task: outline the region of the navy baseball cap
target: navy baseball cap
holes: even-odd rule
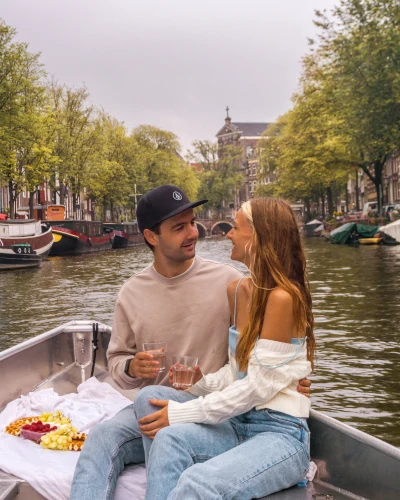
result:
[[[140,200],[138,204],[136,213],[139,230],[143,233],[144,229],[151,229],[157,224],[186,210],[207,203],[208,200],[204,199],[196,202],[191,202],[182,190],[177,186],[166,184],[153,189],[146,193]]]

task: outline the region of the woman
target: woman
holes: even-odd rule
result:
[[[214,374],[203,377],[199,371],[190,393],[198,397],[184,403],[163,400],[161,395],[169,389],[149,387],[142,390],[138,397],[137,412],[144,407],[147,400],[160,410],[139,420],[146,444],[153,440],[147,465],[148,483],[146,498],[150,500],[181,499],[244,499],[259,498],[291,486],[303,479],[308,467],[309,433],[305,419],[309,416],[309,399],[296,391],[297,381],[311,373],[315,346],[310,292],[305,275],[305,258],[295,217],[288,203],[282,200],[259,198],[246,202],[236,216],[234,227],[227,236],[233,243],[231,259],[244,263],[249,269],[250,277],[231,284],[228,289],[233,325],[229,331],[229,363]],[[158,400],[150,399],[156,393]]]

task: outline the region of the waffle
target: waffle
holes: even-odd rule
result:
[[[21,435],[20,434],[20,429],[23,425],[38,421],[40,417],[36,416],[32,416],[34,417],[25,417],[17,420],[11,423],[5,428],[5,432],[12,435],[17,436]]]
[[[82,448],[84,444],[84,441],[80,440],[73,440],[70,444],[69,442],[68,449],[70,451],[81,451]]]

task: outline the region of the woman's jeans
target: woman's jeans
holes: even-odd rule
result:
[[[151,447],[147,464],[147,483],[146,500],[223,500],[232,499],[243,500],[263,497],[294,485],[303,479],[309,466],[309,431],[305,419],[298,418],[282,413],[270,410],[253,410],[217,425],[191,424],[178,424],[167,427],[158,432]],[[155,396],[159,399],[168,399],[167,389],[158,387]],[[147,398],[155,387],[148,387]],[[151,441],[144,437],[143,442]]]
[[[96,426],[90,431],[79,458],[75,472],[70,496],[70,500],[109,500],[113,499],[118,477],[126,465],[143,463],[152,441],[147,438],[143,439],[138,427],[138,419],[160,409],[147,403],[149,397],[161,398],[183,402],[196,398],[191,394],[166,387],[156,386],[150,386],[140,391],[134,403],[125,408],[112,418]]]

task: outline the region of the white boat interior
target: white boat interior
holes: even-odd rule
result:
[[[343,500],[347,499],[396,500],[400,499],[400,450],[386,443],[323,414],[313,409],[309,421],[311,433],[311,459],[319,466],[315,479],[305,487],[297,486],[267,497],[276,500]],[[2,389],[0,395],[0,412],[4,409],[9,402],[26,393],[52,387],[58,394],[63,395],[75,392],[78,385],[90,376],[93,358],[92,342],[94,321],[72,321],[15,346],[0,353],[0,378],[2,382]],[[108,383],[130,399],[134,399],[135,391],[123,391],[112,380],[107,368],[106,352],[112,328],[99,322],[99,335],[94,370],[94,376],[100,381]],[[39,500],[44,499],[23,480],[0,471],[0,500]]]

